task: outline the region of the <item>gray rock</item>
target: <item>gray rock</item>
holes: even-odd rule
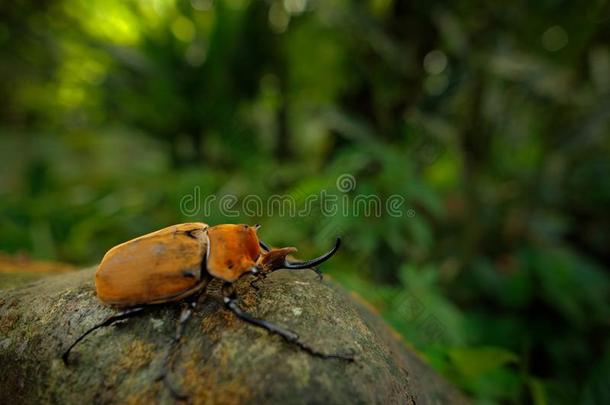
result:
[[[194,403],[217,404],[392,404],[465,403],[465,397],[441,378],[397,337],[378,316],[333,283],[320,281],[308,271],[282,271],[271,274],[255,291],[245,279],[237,285],[243,309],[298,333],[302,342],[319,351],[329,354],[354,353],[354,362],[315,357],[265,330],[246,324],[224,308],[217,293],[203,296],[195,313],[186,327],[185,335],[175,354],[170,379]],[[172,338],[180,308],[179,304],[167,304],[151,308],[144,313],[93,333],[75,347],[68,368],[61,361],[61,352],[82,332],[117,311],[101,304],[95,296],[93,281],[94,268],[50,277],[16,289],[0,291],[0,403],[172,403],[176,401],[163,381],[155,381]]]

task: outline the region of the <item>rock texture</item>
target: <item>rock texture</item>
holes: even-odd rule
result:
[[[242,308],[253,314],[295,331],[307,345],[325,353],[354,353],[354,362],[315,357],[264,330],[245,323],[224,308],[213,286],[209,295],[203,297],[185,330],[185,335],[175,354],[170,379],[173,385],[189,396],[187,402],[207,404],[393,404],[464,403],[465,399],[402,343],[376,315],[331,282],[320,282],[310,271],[281,271],[274,273],[261,283],[258,291],[250,287],[247,279],[237,285]],[[176,303],[153,307],[142,314],[91,334],[73,350],[70,366],[65,366],[60,357],[62,352],[79,334],[116,311],[103,305],[96,299],[93,283],[94,268],[42,279],[19,288],[0,291],[0,403],[179,403],[162,381],[155,381],[172,337],[180,307]]]

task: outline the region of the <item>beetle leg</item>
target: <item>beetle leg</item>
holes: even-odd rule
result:
[[[184,331],[184,329],[193,312],[197,305],[201,292],[192,296],[184,301],[181,310],[178,321],[177,321],[175,334],[170,343],[170,347],[166,353],[163,362],[161,371],[157,376],[156,381],[163,380],[165,384],[174,398],[184,400],[188,399],[188,395],[181,392],[171,383],[168,376],[173,367],[173,358],[176,352]]]
[[[145,309],[145,307],[134,307],[126,310],[115,315],[110,316],[103,321],[94,326],[85,332],[74,341],[62,355],[62,359],[65,365],[68,365],[69,354],[74,347],[82,340],[88,335],[92,332],[102,327],[109,326],[118,321],[123,320],[132,316],[139,313]]]
[[[313,266],[311,267],[303,268],[306,270],[310,270],[314,271],[317,275],[317,276],[320,281],[323,280],[323,274],[317,266]],[[300,268],[298,269],[292,269],[288,268],[288,270],[301,270]],[[286,263],[291,264],[289,263],[292,263],[287,261]]]
[[[160,373],[156,376],[156,381],[163,381],[165,385],[169,390],[172,396],[176,399],[180,399],[184,400],[188,398],[188,396],[175,387],[169,378],[169,373],[173,367],[173,358],[177,350],[178,345],[183,335],[185,325],[192,315],[192,311],[195,306],[195,302],[185,302],[182,307],[176,327],[175,335],[170,342],[169,347],[164,357]]]
[[[316,273],[320,281],[323,280],[323,274],[319,268],[315,266],[312,266],[310,269]]]
[[[331,354],[322,353],[317,351],[300,341],[297,333],[281,327],[265,320],[257,318],[242,310],[237,303],[237,297],[232,290],[232,286],[226,284],[223,286],[224,300],[225,304],[238,318],[255,326],[263,328],[270,332],[278,335],[288,342],[297,346],[311,355],[318,357],[327,359],[332,358],[350,361],[350,362],[354,360],[351,355]]]
[[[255,278],[249,283],[251,287],[257,291],[261,290],[260,289],[259,285],[256,283],[261,282],[268,276],[266,275],[268,274],[260,272],[262,273],[257,273]]]

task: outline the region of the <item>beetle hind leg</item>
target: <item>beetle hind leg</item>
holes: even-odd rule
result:
[[[102,327],[109,326],[118,321],[126,319],[139,313],[143,311],[146,307],[134,307],[114,315],[108,317],[103,321],[97,324],[85,332],[80,336],[66,349],[62,355],[62,359],[65,365],[68,365],[69,356],[72,349],[81,341],[88,335],[94,331]]]

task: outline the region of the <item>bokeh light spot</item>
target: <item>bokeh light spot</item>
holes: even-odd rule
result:
[[[291,14],[296,15],[300,14],[304,11],[305,11],[307,4],[307,0],[284,0],[284,7],[287,12]]]
[[[184,42],[190,42],[194,38],[195,34],[195,29],[194,25],[191,20],[182,16],[175,19],[172,24],[171,27],[172,32],[176,38]]]
[[[440,50],[432,50],[424,57],[423,64],[425,70],[428,74],[435,75],[442,73],[446,69],[448,62],[446,54]]]
[[[568,43],[568,35],[564,28],[559,25],[556,25],[549,28],[542,34],[541,41],[544,48],[548,51],[554,52],[560,50],[565,47]]]

